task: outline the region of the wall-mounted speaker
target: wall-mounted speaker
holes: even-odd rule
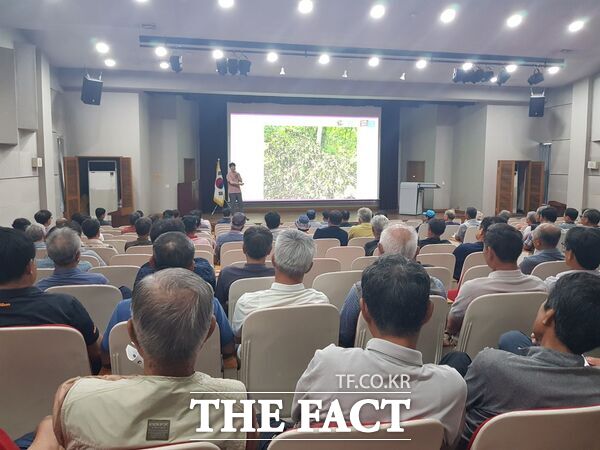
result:
[[[545,100],[545,96],[543,95],[535,94],[530,97],[529,112],[529,117],[544,117]]]
[[[83,77],[83,82],[81,94],[81,99],[84,104],[100,106],[103,86],[103,82],[100,78],[96,79],[87,75]]]

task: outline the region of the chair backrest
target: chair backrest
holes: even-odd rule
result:
[[[540,306],[546,300],[547,292],[528,292],[526,293],[512,293],[490,294],[479,297],[472,301],[467,308],[463,321],[456,350],[468,353],[471,358],[475,357],[479,351],[486,347],[495,348],[501,335],[507,331],[518,330],[528,335]]]
[[[451,221],[453,222],[460,225],[461,223],[462,225],[462,220],[460,218],[456,218]]]
[[[536,265],[531,274],[543,280],[551,276],[554,276],[562,272],[570,270],[569,266],[563,261],[553,261],[549,262],[546,262]]]
[[[196,250],[195,253],[194,257],[197,258],[202,258],[206,260],[210,263],[210,265],[214,267],[214,253],[203,250]]]
[[[36,254],[35,258],[38,259],[44,259],[48,256],[47,249],[48,248],[36,248]]]
[[[452,254],[456,248],[456,246],[452,244],[430,244],[424,246],[420,249],[419,254],[434,254],[441,253]]]
[[[54,270],[53,268],[38,268],[37,271],[36,279],[35,283],[37,283],[42,280],[46,278],[47,278],[53,274]]]
[[[541,410],[517,411],[501,414],[484,423],[472,438],[470,448],[472,450],[489,450],[501,448],[516,450],[530,450],[534,449],[553,450],[576,449],[584,450],[599,448],[598,441],[598,434],[595,430],[600,422],[600,406],[578,408]]]
[[[121,254],[125,253],[125,245],[128,241],[121,239],[120,240],[118,236],[114,239],[105,239],[105,243],[110,245],[116,249],[119,254]]]
[[[241,241],[235,241],[233,242],[227,242],[223,244],[222,245],[220,249],[220,256],[224,255],[227,251],[236,250],[241,250],[243,247],[243,242]]]
[[[146,263],[149,262],[151,255],[133,254],[123,254],[121,255],[117,255],[112,257],[110,261],[110,265],[134,265],[140,267]]]
[[[328,249],[334,247],[341,246],[339,239],[333,238],[324,238],[320,239],[314,239],[316,249],[315,258],[324,258]]]
[[[133,234],[127,233],[128,234],[123,234],[119,236],[120,241],[121,240],[125,240],[127,242],[129,242],[137,240],[138,238],[137,234]]]
[[[220,264],[222,268],[226,267],[235,262],[244,261],[247,259],[242,249],[235,249],[229,250],[224,252],[221,250]]]
[[[43,418],[51,413],[55,394],[60,384],[72,377],[90,375],[90,367],[85,343],[81,334],[75,329],[65,326],[40,326],[38,327],[12,327],[0,328],[0,359],[2,366],[0,373],[0,422],[4,430],[14,439],[34,430]]]
[[[167,445],[156,447],[147,447],[143,450],[219,450],[219,447],[211,443],[207,442],[188,442],[177,444]]]
[[[390,424],[382,424],[377,432],[367,434],[354,429],[347,433],[323,432],[300,432],[296,430],[287,431],[274,438],[267,450],[362,450],[366,449],[373,450],[439,450],[442,446],[444,435],[443,425],[435,419],[420,419],[416,420],[402,421],[403,433],[392,433],[388,431]]]
[[[451,288],[452,278],[452,272],[446,267],[437,267],[433,266],[431,267],[424,267],[427,272],[430,276],[439,279],[443,284],[447,292]]]
[[[201,244],[195,244],[195,247],[196,251],[203,251],[207,252],[212,253],[214,254],[214,250],[212,246],[211,245]]]
[[[341,270],[351,270],[352,264],[355,259],[365,256],[365,251],[363,247],[357,246],[340,246],[329,248],[326,252],[325,257],[328,258],[338,259],[341,264]]]
[[[375,239],[374,237],[355,237],[351,239],[350,239],[348,243],[348,246],[356,246],[363,247],[364,249],[365,244],[369,243]]]
[[[476,237],[479,227],[474,226],[468,227],[467,228],[462,243],[472,243],[477,242],[477,238]]]
[[[423,223],[419,226],[418,233],[418,238],[419,240],[426,239],[428,235],[429,228],[429,224],[427,223]]]
[[[458,224],[454,225],[446,225],[446,228],[444,232],[440,237],[442,240],[449,239],[456,234],[460,226],[461,225]]]
[[[431,295],[430,300],[434,306],[432,317],[422,328],[418,339],[417,348],[422,354],[423,363],[438,363],[442,357],[444,332],[446,327],[446,321],[449,310],[449,306],[447,302],[443,297]],[[355,340],[355,347],[365,348],[369,340],[372,336],[366,322],[360,313],[357,325]]]
[[[84,261],[90,263],[92,267],[96,267],[100,266],[100,261],[96,257],[88,255],[81,255],[80,257],[80,261]]]
[[[334,305],[337,309],[341,311],[345,299],[348,293],[354,284],[362,279],[362,270],[352,270],[350,271],[342,271],[322,274],[316,277],[312,285],[313,289],[322,292],[328,297],[330,304]]]
[[[404,223],[408,226],[415,228],[423,224],[423,222],[422,220],[418,220],[414,219],[416,220],[408,220]]]
[[[483,252],[476,252],[470,254],[466,257],[461,271],[461,275],[459,279],[459,287],[462,283],[462,278],[466,272],[468,270],[473,267],[483,265],[487,265]]]
[[[229,291],[228,308],[228,317],[231,319],[235,310],[235,306],[239,298],[244,294],[269,289],[275,280],[274,276],[270,276],[266,277],[261,277],[240,279],[233,282],[230,287]]]
[[[455,264],[456,259],[454,255],[450,253],[435,253],[433,254],[421,254],[417,255],[417,260],[423,264],[430,265],[436,267],[444,267],[453,272]]]
[[[357,258],[352,262],[351,269],[352,270],[363,270],[367,267],[373,264],[378,258],[378,256],[365,256]]]
[[[464,274],[461,281],[461,284],[474,279],[487,277],[492,271],[490,267],[486,265],[477,265],[479,266],[474,266],[468,269]]]
[[[98,254],[107,265],[110,263],[112,257],[118,255],[119,253],[115,248],[109,247],[95,247],[90,249],[92,250]]]
[[[132,290],[134,285],[135,279],[139,270],[139,266],[127,265],[121,266],[109,266],[97,267],[90,269],[90,272],[103,274],[108,280],[109,284],[118,288],[124,286]]]
[[[109,337],[109,350],[111,365],[111,373],[117,375],[134,375],[143,374],[143,364],[138,365],[128,359],[126,352],[126,348],[128,344],[134,346],[130,339],[127,329],[127,322],[120,322],[112,328]],[[201,372],[205,373],[215,378],[223,378],[220,342],[220,332],[217,324],[212,334],[204,344],[200,350],[196,359],[195,370]]]
[[[133,254],[152,255],[153,253],[153,245],[140,245],[138,246],[133,246],[128,248],[125,252],[125,254]]]
[[[307,288],[313,286],[314,281],[316,277],[324,273],[337,272],[341,271],[341,264],[338,259],[330,258],[313,258],[313,264],[310,271],[304,276],[303,283]]]
[[[242,327],[240,380],[244,383],[251,399],[283,399],[283,412],[289,413],[297,382],[318,349],[322,349],[331,344],[337,344],[339,332],[339,311],[332,305],[324,304],[289,306],[257,310],[248,315]],[[273,392],[276,394],[259,394],[262,392]]]

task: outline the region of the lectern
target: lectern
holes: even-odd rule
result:
[[[402,182],[400,185],[399,200],[399,213],[406,215],[420,215],[423,211],[423,194],[425,189],[440,189],[439,185],[435,183],[415,182]]]

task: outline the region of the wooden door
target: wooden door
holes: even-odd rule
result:
[[[425,161],[408,161],[407,163],[406,182],[425,182]]]
[[[75,212],[79,212],[81,208],[80,188],[79,177],[79,164],[78,157],[63,157],[64,170],[65,194],[65,217],[70,218]]]
[[[193,158],[184,158],[184,183],[192,183],[197,179],[196,174],[196,160]]]
[[[507,160],[503,161],[498,161],[497,174],[496,199],[496,214],[503,210],[513,211],[514,191],[515,161],[510,161]]]
[[[527,173],[527,177],[525,195],[525,211],[533,211],[543,204],[545,191],[545,165],[543,161],[530,161]]]
[[[121,203],[121,207],[120,209],[123,214],[131,214],[134,209],[134,204],[132,180],[132,167],[131,158],[127,157],[122,157],[118,159],[120,163]]]

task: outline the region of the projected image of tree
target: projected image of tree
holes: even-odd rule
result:
[[[345,127],[269,126],[264,126],[265,147],[264,160],[264,196],[266,200],[288,199],[292,200],[309,199],[307,200],[353,198],[357,182],[357,128]]]

